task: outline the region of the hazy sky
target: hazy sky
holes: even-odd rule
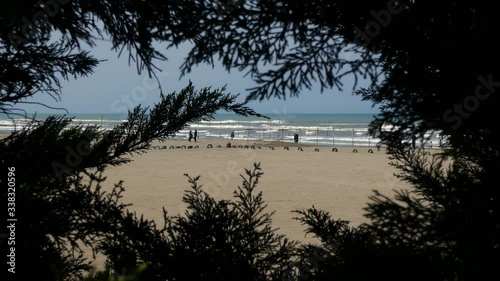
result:
[[[155,80],[149,79],[146,73],[138,74],[135,63],[128,64],[128,54],[125,50],[119,59],[118,53],[110,50],[110,43],[105,41],[97,41],[97,47],[90,49],[92,54],[99,59],[108,59],[97,66],[94,74],[88,77],[83,77],[63,83],[61,101],[57,102],[50,98],[35,95],[35,101],[43,102],[52,106],[65,108],[71,113],[126,113],[128,109],[138,104],[151,105],[159,100],[159,91],[155,84]],[[274,98],[260,102],[252,101],[249,105],[260,113],[273,113],[277,114],[298,113],[375,113],[379,110],[372,107],[371,103],[361,101],[360,97],[352,94],[352,80],[345,80],[343,93],[333,89],[320,94],[318,85],[311,91],[305,91],[297,98],[289,98],[282,100]],[[179,68],[189,49],[189,44],[177,50],[171,49],[163,53],[170,59],[165,62],[157,62],[157,66],[163,71],[159,75],[164,93],[178,91],[187,85],[190,78],[196,88],[210,86],[216,88],[227,85],[226,90],[232,93],[241,93],[239,98],[242,102],[248,93],[247,89],[257,85],[248,77],[243,77],[244,73],[234,70],[229,73],[222,68],[219,63],[214,69],[205,65],[197,67],[187,76],[179,80],[180,74]],[[23,106],[30,113],[36,111],[40,113],[65,113],[61,111],[55,111],[39,106]]]

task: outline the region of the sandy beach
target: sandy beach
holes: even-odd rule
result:
[[[302,146],[302,151],[298,150],[297,144],[269,143],[255,143],[255,149],[251,148],[253,143],[244,141],[231,141],[231,148],[226,148],[227,141],[205,141],[191,142],[185,141],[170,141],[154,144],[164,149],[148,150],[146,154],[132,156],[132,162],[116,167],[108,167],[105,172],[107,179],[103,186],[111,190],[114,184],[123,179],[125,190],[122,202],[134,204],[129,208],[146,218],[155,220],[159,225],[163,225],[162,206],[172,215],[183,214],[187,208],[182,199],[185,190],[190,188],[185,173],[193,177],[201,175],[199,183],[203,184],[203,189],[217,199],[232,199],[233,191],[243,182],[240,176],[245,168],[252,169],[254,161],[260,163],[264,174],[256,191],[262,191],[268,212],[276,211],[273,217],[273,226],[290,239],[302,242],[314,241],[311,235],[305,236],[304,227],[295,219],[292,210],[305,209],[314,206],[319,209],[330,212],[333,218],[348,220],[354,226],[367,221],[363,209],[375,189],[391,196],[393,189],[408,188],[407,184],[398,181],[393,175],[395,169],[389,165],[389,160],[383,147],[378,151],[376,147],[336,147],[339,152],[332,152],[332,147],[310,146]],[[102,256],[97,256],[92,265],[101,269],[105,260]],[[367,153],[370,148],[374,153]],[[207,148],[210,143],[213,148]],[[358,152],[352,153],[355,148]],[[90,251],[87,257],[91,258]],[[289,145],[289,150],[284,149]]]
[[[131,157],[132,162],[116,167],[108,167],[105,171],[106,180],[104,190],[111,190],[115,183],[123,179],[125,190],[122,202],[131,203],[130,210],[135,211],[146,218],[155,220],[159,225],[163,225],[162,206],[172,215],[183,214],[187,206],[182,202],[183,192],[191,187],[184,173],[193,177],[201,175],[200,182],[204,190],[217,199],[231,199],[234,191],[242,182],[240,175],[244,173],[245,168],[251,169],[255,162],[260,163],[264,174],[256,191],[262,191],[268,212],[276,211],[273,217],[273,226],[290,239],[302,242],[311,241],[312,237],[305,236],[304,227],[296,220],[293,211],[313,207],[330,212],[333,218],[348,220],[355,226],[367,221],[363,215],[365,207],[373,190],[378,190],[387,195],[393,195],[393,189],[407,189],[408,185],[396,179],[393,175],[396,170],[389,165],[389,159],[383,147],[379,150],[375,147],[356,147],[338,146],[336,152],[332,152],[332,147],[320,146],[301,146],[289,143],[256,143],[244,141],[231,141],[231,148],[226,148],[227,140],[173,141],[154,143],[155,148],[141,155],[135,154]],[[104,260],[101,256],[92,263],[97,267],[102,267]]]
[[[201,175],[200,183],[204,185],[204,190],[217,199],[230,199],[233,192],[242,181],[240,174],[244,173],[244,168],[252,168],[254,162],[260,163],[264,174],[258,187],[268,205],[268,212],[275,211],[272,224],[292,240],[306,241],[304,229],[298,221],[294,220],[292,210],[305,209],[313,206],[331,213],[333,217],[351,221],[354,226],[366,221],[363,209],[374,189],[390,195],[393,189],[408,187],[393,177],[395,170],[391,166],[383,148],[379,151],[374,147],[337,147],[338,152],[332,152],[332,147],[303,147],[302,151],[295,145],[291,145],[288,150],[280,143],[266,144],[258,144],[252,149],[253,142],[239,141],[231,141],[232,148],[226,148],[227,141],[200,141],[196,143],[184,141],[168,141],[158,146],[168,148],[151,150],[142,155],[135,155],[132,162],[118,167],[109,167],[104,174],[108,177],[106,186],[111,187],[113,183],[123,180],[126,190],[122,201],[133,204],[131,210],[162,223],[162,207],[166,208],[170,215],[183,214],[186,208],[182,200],[183,192],[190,187],[185,174],[192,176]],[[196,146],[200,148],[186,148],[168,149],[169,147]],[[207,148],[210,143],[214,148]],[[359,153],[353,153],[355,148]],[[370,148],[374,153],[369,153]]]

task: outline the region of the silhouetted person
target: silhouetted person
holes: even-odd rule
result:
[[[189,136],[188,140],[189,142],[193,139],[193,135],[191,129],[189,132]]]
[[[198,137],[197,130],[195,130],[194,133],[194,138],[193,136],[195,143],[197,140],[197,135]]]
[[[231,134],[231,139],[235,138],[234,137],[234,131],[232,131]]]

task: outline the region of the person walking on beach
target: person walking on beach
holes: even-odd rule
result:
[[[231,135],[231,140],[234,139],[234,131],[232,131],[230,137]]]
[[[189,134],[188,142],[189,141],[190,143],[193,137],[192,131],[190,129]]]
[[[198,134],[197,135],[197,130],[195,129],[194,133],[194,137],[193,137],[195,142],[197,142],[197,138]]]

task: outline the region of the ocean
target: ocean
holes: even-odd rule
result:
[[[300,144],[324,146],[375,146],[381,140],[368,136],[368,125],[374,118],[374,114],[263,114],[271,119],[255,117],[248,117],[232,114],[215,114],[215,119],[191,125],[183,130],[179,131],[173,139],[187,139],[190,131],[197,130],[199,140],[218,140],[225,139],[230,140],[233,131],[235,140],[262,141],[278,141],[288,143],[294,143],[294,135],[298,134]],[[98,125],[104,130],[108,130],[125,121],[127,116],[122,114],[68,114],[67,117],[73,117],[74,124],[93,125]],[[27,123],[29,119],[14,117],[10,119],[5,116],[0,116],[0,133],[11,133],[15,128],[19,129]],[[430,136],[435,146],[439,143],[439,135]],[[50,114],[37,114],[36,119],[44,119]]]

